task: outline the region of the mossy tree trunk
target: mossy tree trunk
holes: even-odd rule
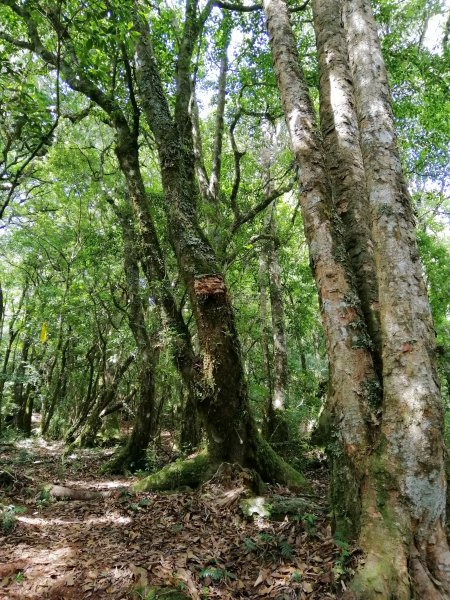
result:
[[[368,332],[372,341],[371,349],[377,374],[381,377],[381,340],[378,289],[369,215],[369,204],[364,167],[359,141],[359,128],[354,108],[355,104],[353,87],[346,56],[346,42],[341,20],[339,0],[314,0],[312,5],[319,63],[320,87],[320,123],[324,145],[326,166],[333,189],[333,198],[337,211],[343,222],[344,241],[355,279]]]
[[[383,487],[390,518],[381,534],[373,519],[365,524],[362,533],[372,541],[365,568],[361,570],[359,581],[363,589],[375,569],[386,574],[387,553],[380,558],[377,547],[387,538],[397,536],[397,542],[394,548],[397,569],[389,568],[390,581],[384,586],[384,597],[388,598],[395,592],[400,597],[410,598],[414,594],[432,600],[450,597],[450,554],[445,532],[446,481],[444,459],[443,410],[435,364],[435,334],[415,236],[414,217],[397,146],[388,80],[371,6],[366,0],[342,0],[342,10],[349,60],[356,100],[355,104],[371,214],[372,235],[378,282],[382,344],[383,384],[383,407],[378,456],[373,469],[380,469],[390,477]],[[408,571],[413,583],[414,591],[403,575]],[[378,510],[377,499],[373,499],[370,507]]]
[[[363,312],[347,331],[333,310],[333,302],[346,288],[341,309],[351,297],[354,309],[359,305],[359,289],[351,286],[351,279],[329,275],[324,279],[321,261],[327,248],[326,241],[339,240],[339,230],[328,225],[339,222],[333,214],[319,137],[312,124],[312,115],[286,7],[282,0],[264,0],[278,82],[294,149],[299,162],[303,194],[302,208],[304,223],[319,291],[330,365],[329,416],[334,453],[333,495],[341,514],[340,525],[345,524],[343,509],[353,518],[353,528],[366,555],[352,585],[357,597],[367,599],[409,599],[417,596],[438,599],[448,598],[449,554],[443,528],[445,512],[445,478],[443,466],[442,411],[433,362],[433,339],[430,315],[418,262],[409,203],[397,153],[385,73],[370,9],[364,2],[349,0],[344,7],[351,71],[353,80],[364,170],[371,213],[374,253],[380,310],[382,381],[378,379],[370,351],[372,342],[364,333]],[[328,16],[329,22],[317,24],[317,30],[332,35],[341,18]],[[346,258],[346,251],[334,245],[335,269],[336,275]],[[337,51],[336,39],[319,41],[332,53]],[[327,76],[330,82],[342,85],[342,71]],[[336,343],[344,333],[351,346],[342,345],[338,356]],[[337,122],[340,117],[355,123],[354,115],[333,115]],[[315,18],[320,10],[331,10],[332,5],[321,7],[315,2]],[[319,238],[321,229],[328,232],[327,238]],[[382,403],[378,398],[381,387],[384,393]],[[351,147],[352,143],[347,131],[345,140]],[[333,281],[332,295],[326,283]],[[342,101],[345,93],[335,94]]]
[[[187,288],[196,323],[202,355],[202,371],[204,394],[198,405],[208,435],[209,451],[212,460],[234,462],[257,468],[265,478],[276,478],[277,457],[264,450],[251,416],[239,342],[236,330],[230,296],[213,249],[199,225],[196,208],[199,193],[195,175],[194,150],[189,105],[192,90],[191,77],[191,61],[195,43],[205,15],[198,15],[196,1],[187,1],[186,16],[177,65],[177,82],[174,117],[172,117],[154,56],[148,26],[141,19],[137,10],[135,14],[135,28],[140,34],[136,44],[136,68],[140,99],[144,112],[157,144],[170,236],[180,272]]]

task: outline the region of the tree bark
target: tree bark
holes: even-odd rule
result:
[[[360,514],[363,508],[360,490],[365,478],[365,469],[371,434],[368,424],[375,423],[372,392],[377,385],[377,379],[369,347],[370,343],[367,335],[358,297],[353,283],[351,271],[346,262],[346,252],[341,238],[342,224],[334,209],[319,132],[315,124],[314,113],[300,63],[295,40],[286,5],[282,0],[264,0],[263,5],[266,16],[276,76],[293,149],[299,167],[300,199],[304,227],[310,255],[310,260],[318,292],[329,365],[328,414],[334,427],[333,480],[340,485],[334,488],[334,505],[337,528],[354,534],[358,531]]]
[[[148,123],[155,137],[158,151],[169,226],[169,233],[180,271],[188,291],[196,323],[202,355],[203,383],[206,392],[199,405],[208,436],[209,450],[212,460],[232,462],[255,468],[270,481],[288,473],[287,465],[282,465],[280,459],[259,439],[250,411],[239,343],[230,298],[214,252],[199,225],[196,210],[198,191],[195,175],[192,130],[189,114],[189,100],[191,93],[190,66],[194,43],[199,31],[199,22],[196,15],[196,2],[188,1],[186,12],[186,18],[177,67],[177,88],[174,119],[172,118],[153,54],[148,27],[135,12],[135,28],[140,34],[136,44],[136,68],[140,100]]]
[[[14,374],[15,382],[13,388],[13,396],[17,411],[15,417],[16,426],[19,426],[19,415],[25,401],[24,394],[25,383],[24,381],[29,352],[31,347],[31,338],[27,336],[23,339],[20,361]]]
[[[285,415],[285,411],[288,399],[288,361],[286,341],[284,308],[278,252],[279,243],[276,220],[276,199],[267,210],[264,226],[264,234],[266,238],[263,244],[262,251],[266,255],[266,260],[272,325],[273,359],[273,387],[270,401],[267,408],[266,423],[266,437],[273,444],[285,443],[288,439],[289,433]],[[267,122],[264,133],[265,143],[261,156],[261,160],[265,178],[265,198],[271,197],[273,193],[272,176],[274,157],[276,150],[276,132],[272,123]]]
[[[353,270],[368,332],[372,340],[372,352],[377,373],[381,379],[381,339],[377,284],[369,218],[369,205],[364,168],[359,141],[358,124],[354,107],[354,95],[347,55],[345,33],[342,26],[339,0],[314,0],[312,4],[319,64],[320,84],[320,120],[325,152],[326,166],[333,187],[333,199],[344,226],[344,239],[346,248]]]
[[[12,316],[9,322],[8,330],[9,332],[7,345],[3,359],[2,370],[0,374],[0,433],[2,430],[3,424],[2,411],[4,387],[8,376],[8,367],[14,343],[20,330],[20,327],[14,328],[18,319],[24,303],[28,289],[28,282],[25,282],[17,307]]]
[[[268,269],[266,253],[262,250],[259,259],[259,279],[260,301],[260,318],[261,340],[261,348],[263,360],[263,370],[265,379],[266,395],[265,403],[268,408],[272,405],[273,391],[273,381],[271,365],[272,361],[271,353],[269,343],[269,339],[270,331],[268,319],[268,296],[267,292],[268,284]],[[268,437],[266,432],[264,431],[265,437]]]
[[[117,212],[122,226],[124,258],[124,269],[129,299],[127,310],[129,325],[137,347],[137,357],[139,376],[139,391],[138,406],[132,431],[126,445],[112,460],[108,467],[108,471],[119,472],[129,468],[133,470],[145,467],[146,450],[155,429],[155,373],[158,351],[155,336],[150,335],[147,327],[139,285],[139,270],[131,210],[121,212],[118,208]]]
[[[229,15],[225,14],[222,21],[223,32],[223,36],[220,60],[220,68],[218,82],[218,97],[217,101],[215,125],[214,140],[212,156],[212,165],[211,174],[209,180],[209,195],[216,203],[219,199],[219,190],[221,169],[224,122],[224,115],[226,99],[226,85],[228,65],[228,57],[227,55],[231,32],[231,25]]]
[[[383,381],[383,413],[378,462],[392,480],[384,488],[391,502],[391,516],[397,515],[389,527],[396,530],[398,542],[394,548],[397,564],[392,568],[386,557],[380,557],[375,547],[368,548],[368,559],[357,583],[363,588],[369,587],[371,574],[376,571],[386,572],[383,599],[396,592],[400,598],[411,598],[413,593],[404,575],[408,570],[414,582],[415,593],[426,599],[448,598],[450,594],[450,555],[444,530],[446,488],[444,462],[443,409],[435,367],[435,335],[416,243],[411,203],[403,175],[396,141],[387,74],[370,5],[364,0],[344,0],[342,5],[350,66],[354,85],[361,146],[368,189],[379,293],[382,343]],[[367,523],[363,531],[375,544],[374,523]],[[376,546],[383,544],[382,538],[377,535]],[[376,597],[372,590],[365,598]]]
[[[69,327],[68,336],[62,347],[61,356],[61,364],[55,381],[53,387],[53,391],[49,400],[46,399],[45,405],[43,405],[41,412],[41,432],[43,436],[47,435],[51,420],[59,401],[63,399],[66,391],[68,377],[67,364],[70,340],[70,329]],[[58,355],[57,354],[54,361],[58,361]],[[51,378],[48,383],[52,383]],[[57,348],[57,352],[61,348]],[[54,369],[52,369],[52,374]]]

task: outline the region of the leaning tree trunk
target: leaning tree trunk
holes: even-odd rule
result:
[[[197,327],[202,356],[204,394],[199,406],[208,436],[211,460],[234,462],[258,469],[262,476],[270,480],[287,479],[288,468],[259,438],[250,410],[241,354],[230,298],[214,252],[198,223],[196,207],[199,194],[195,174],[192,129],[189,113],[189,103],[191,95],[190,64],[196,37],[199,33],[195,2],[188,2],[186,19],[177,67],[177,89],[174,119],[171,114],[153,54],[148,27],[135,11],[135,27],[140,34],[136,44],[136,71],[142,107],[157,144],[170,236],[180,271],[187,288]]]
[[[445,510],[446,484],[444,464],[443,409],[435,367],[435,335],[416,243],[412,208],[402,170],[396,139],[386,70],[382,56],[375,23],[369,3],[364,0],[344,0],[342,5],[350,66],[354,85],[361,146],[370,204],[375,257],[379,292],[382,343],[383,381],[383,409],[379,456],[375,468],[389,474],[390,479],[383,488],[383,506],[390,506],[384,517],[385,525],[383,531],[372,522],[364,524],[363,533],[370,537],[372,546],[358,582],[365,591],[364,598],[390,598],[395,593],[400,598],[411,598],[413,593],[406,575],[409,570],[417,596],[431,600],[450,597],[450,554],[445,534]],[[397,559],[393,562],[386,553],[378,553],[380,548],[393,529],[397,535],[397,542],[392,549]],[[383,596],[371,589],[373,573],[383,573]],[[372,509],[381,512],[380,500],[374,498]]]
[[[130,354],[122,363],[118,365],[113,373],[107,370],[104,374],[104,386],[100,391],[93,407],[85,423],[75,441],[65,450],[67,454],[75,447],[91,447],[95,445],[95,438],[102,425],[102,419],[110,406],[116,398],[118,388],[123,377],[128,369],[135,359],[134,355]]]
[[[360,515],[364,508],[360,494],[361,485],[365,484],[366,464],[372,432],[367,424],[374,423],[373,390],[377,388],[378,383],[370,351],[370,344],[350,268],[346,265],[346,253],[340,233],[341,223],[334,210],[319,133],[315,124],[314,113],[300,63],[286,4],[281,0],[264,0],[263,6],[266,16],[276,76],[293,148],[299,168],[302,217],[310,255],[310,260],[318,291],[329,365],[328,415],[334,426],[333,436],[335,447],[333,466],[333,480],[340,485],[333,490],[333,501],[338,528],[354,534],[358,531]]]

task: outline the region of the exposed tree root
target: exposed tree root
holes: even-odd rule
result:
[[[184,459],[180,459],[166,466],[158,472],[152,474],[137,482],[132,488],[136,491],[158,491],[171,490],[188,487],[195,488],[199,486],[213,474],[214,470],[214,466],[211,462],[206,452],[202,452],[194,456]]]
[[[158,471],[141,480],[132,487],[136,491],[145,491],[152,490],[156,491],[169,490],[186,487],[195,488],[199,486],[212,476],[220,465],[219,461],[213,461],[207,452],[202,452],[194,456],[184,459],[180,459]],[[273,483],[280,483],[296,489],[306,489],[308,485],[303,475],[291,467],[280,458],[264,440],[259,441],[249,466],[254,475],[253,480],[253,488],[260,491],[262,481],[267,481]]]
[[[302,474],[287,463],[272,449],[269,443],[261,438],[258,438],[254,455],[253,460],[249,461],[248,466],[256,471],[260,476],[264,482],[283,484],[297,491],[309,489],[310,485]]]

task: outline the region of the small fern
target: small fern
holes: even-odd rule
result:
[[[203,579],[208,578],[215,582],[225,581],[231,579],[236,579],[236,575],[224,569],[217,568],[211,567],[207,567],[201,570],[198,576]]]

